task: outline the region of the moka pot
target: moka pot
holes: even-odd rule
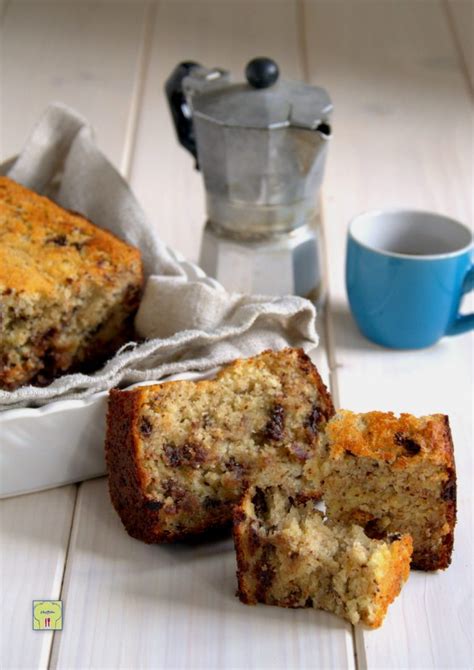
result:
[[[326,90],[296,81],[280,80],[277,64],[267,57],[251,60],[246,69],[246,83],[231,84],[229,73],[219,68],[207,69],[191,61],[177,65],[166,84],[166,92],[180,143],[193,154],[204,179],[208,217],[203,234],[200,263],[206,273],[220,281],[229,291],[274,295],[295,294],[319,301],[323,294],[319,234],[318,196],[322,180],[328,144],[331,133],[329,122],[332,104]]]

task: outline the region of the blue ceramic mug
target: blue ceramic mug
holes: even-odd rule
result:
[[[401,349],[423,348],[432,345],[445,335],[454,335],[474,329],[474,314],[460,315],[459,308],[463,294],[474,288],[474,269],[472,263],[473,235],[468,227],[448,217],[423,211],[388,210],[369,212],[356,217],[349,226],[346,266],[346,285],[352,313],[362,333],[371,340],[386,347]]]

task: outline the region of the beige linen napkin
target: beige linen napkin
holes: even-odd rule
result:
[[[86,397],[96,392],[145,380],[159,379],[166,375],[192,370],[205,371],[239,357],[251,356],[269,348],[278,350],[287,346],[303,347],[306,351],[316,346],[318,342],[315,326],[315,308],[309,301],[293,296],[279,298],[230,294],[190,264],[182,261],[159,240],[159,211],[154,222],[148,221],[128,185],[97,147],[91,127],[77,113],[62,105],[55,104],[48,108],[29,138],[22,152],[14,163],[4,165],[3,173],[34,190],[50,196],[66,208],[80,212],[98,225],[140,248],[144,261],[146,284],[143,298],[136,318],[136,330],[144,342],[127,344],[95,374],[71,374],[62,376],[45,388],[26,386],[12,392],[0,391],[0,410],[23,406],[38,406],[57,399]]]

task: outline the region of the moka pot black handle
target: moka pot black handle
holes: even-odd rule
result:
[[[180,144],[192,154],[196,161],[196,168],[199,169],[196,143],[192,118],[191,111],[188,106],[183,89],[183,80],[195,68],[201,67],[198,63],[187,61],[178,64],[174,69],[165,84],[165,91],[175,128]]]

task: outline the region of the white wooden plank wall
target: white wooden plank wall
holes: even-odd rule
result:
[[[411,412],[417,414],[444,412],[451,418],[459,476],[459,517],[453,566],[443,574],[413,573],[400,598],[391,607],[385,625],[375,633],[356,628],[356,640],[359,663],[374,668],[469,667],[472,647],[472,622],[467,598],[472,597],[472,580],[466,572],[472,553],[472,336],[444,340],[435,347],[421,352],[389,352],[369,343],[359,334],[348,312],[344,284],[344,253],[347,222],[354,214],[371,208],[397,206],[416,207],[444,212],[472,224],[472,172],[471,109],[465,78],[459,68],[456,50],[442,6],[433,2],[354,2],[348,3],[307,2],[305,9],[309,63],[311,81],[327,86],[335,99],[334,137],[325,184],[325,228],[328,241],[331,285],[330,331],[333,384],[340,406],[361,411],[375,409]]]
[[[59,101],[66,103],[88,118],[97,131],[101,147],[116,166],[120,166],[132,102],[132,94],[139,64],[140,49],[146,3],[139,0],[132,2],[97,2],[77,0],[73,2],[34,0],[11,0],[3,20],[1,47],[4,65],[2,72],[2,100],[13,102],[2,104],[0,135],[0,152],[4,158],[14,155],[21,148],[26,136],[49,103]]]
[[[0,0],[0,23],[2,22],[6,12],[8,1],[9,0]]]

